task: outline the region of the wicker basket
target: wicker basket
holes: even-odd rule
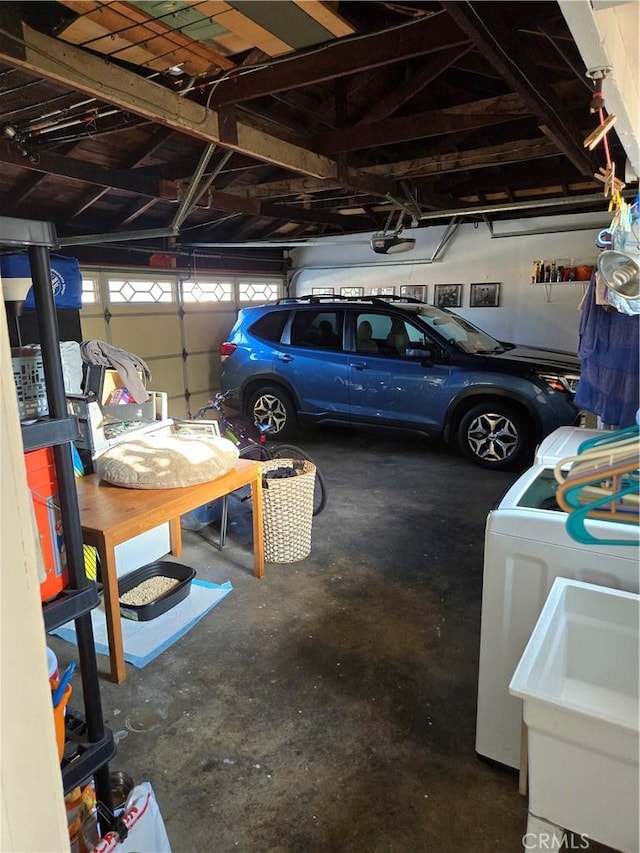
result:
[[[307,460],[303,460],[303,472],[287,478],[262,480],[268,484],[263,493],[264,550],[266,562],[287,563],[301,560],[310,554],[315,480],[315,466]],[[262,473],[282,467],[294,467],[294,459],[274,459],[262,463]]]

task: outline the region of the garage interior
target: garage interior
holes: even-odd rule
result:
[[[39,242],[36,226],[20,247],[12,238],[20,223],[51,223],[51,253],[77,259],[82,275],[82,306],[55,310],[60,341],[101,340],[144,358],[173,418],[186,418],[220,389],[220,351],[240,308],[278,298],[318,294],[413,295],[436,301],[438,286],[461,286],[457,312],[497,337],[578,352],[581,302],[598,258],[597,234],[610,227],[615,199],[637,205],[640,158],[639,5],[633,0],[506,2],[322,2],[318,0],[137,2],[62,0],[0,5],[0,260]],[[210,849],[225,851],[504,851],[553,849],[547,827],[531,828],[524,774],[479,754],[475,743],[486,518],[522,473],[478,470],[443,442],[383,433],[317,428],[295,437],[321,468],[330,494],[326,510],[314,520],[311,554],[295,564],[268,563],[262,579],[253,576],[252,505],[231,498],[228,541],[220,551],[218,522],[182,531],[184,562],[205,582],[233,585],[232,591],[182,638],[145,667],[126,666],[126,681],[112,683],[108,656],[97,654],[98,706],[118,748],[108,767],[152,784],[173,853]],[[70,849],[46,671],[46,645],[56,653],[60,672],[77,659],[78,647],[43,630],[32,521],[9,350],[42,340],[37,310],[2,325],[2,681],[2,779],[3,801],[0,848],[9,852]],[[120,556],[119,575],[169,553],[169,531]],[[588,270],[583,280],[555,281],[533,274],[545,261]],[[499,283],[499,305],[473,306],[471,283]],[[564,837],[565,849],[613,850],[575,828]],[[73,704],[87,702],[85,671],[73,677]]]

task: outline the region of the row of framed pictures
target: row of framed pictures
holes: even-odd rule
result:
[[[500,283],[494,282],[470,283],[469,307],[500,307]],[[433,301],[436,306],[450,308],[461,307],[462,303],[464,284],[433,284]],[[414,298],[424,302],[428,302],[428,295],[429,285],[400,285],[398,295]],[[346,286],[339,289],[339,295],[343,297],[356,297],[365,295],[365,287]],[[396,296],[396,286],[371,287],[369,296]],[[334,295],[334,287],[317,287],[312,289],[312,295]]]

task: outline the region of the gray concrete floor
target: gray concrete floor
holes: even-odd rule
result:
[[[314,520],[311,556],[293,564],[268,564],[262,581],[252,577],[250,505],[232,502],[228,546],[221,552],[211,545],[218,530],[185,531],[182,562],[194,567],[201,579],[233,583],[234,590],[186,636],[141,671],[127,664],[128,681],[118,686],[107,681],[107,658],[99,656],[104,716],[120,742],[111,769],[125,770],[137,781],[150,781],[156,793],[174,852],[261,853],[448,853],[519,850],[526,827],[526,799],[518,794],[517,773],[477,759],[474,747],[485,516],[518,474],[483,472],[442,445],[405,437],[391,439],[359,432],[308,431],[296,439],[320,464],[330,490],[327,510]],[[72,646],[52,640],[62,664],[73,658]]]

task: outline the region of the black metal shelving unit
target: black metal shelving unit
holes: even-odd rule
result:
[[[59,335],[56,310],[51,285],[49,250],[58,244],[54,224],[0,216],[0,246],[28,252],[30,263],[49,413],[48,417],[22,427],[24,451],[48,447],[53,449],[70,585],[53,601],[43,604],[45,628],[49,631],[73,619],[77,634],[79,667],[84,697],[84,714],[68,707],[65,726],[66,740],[61,770],[65,794],[90,777],[94,778],[102,816],[113,824],[112,806],[108,764],[116,752],[113,735],[103,721],[91,612],[99,601],[96,585],[85,574],[80,517],[76,492],[71,443],[79,435],[76,418],[68,416],[59,345]]]

